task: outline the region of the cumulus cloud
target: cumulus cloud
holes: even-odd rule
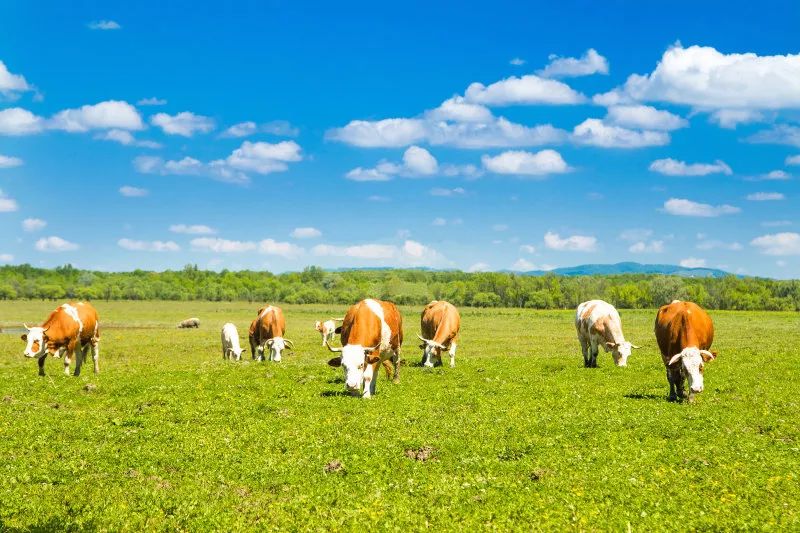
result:
[[[757,193],[752,193],[746,196],[746,199],[750,201],[771,201],[784,200],[786,195],[776,192],[755,192]]]
[[[596,250],[597,244],[597,240],[594,236],[575,235],[562,238],[559,234],[552,232],[547,232],[544,237],[544,244],[549,249],[561,251],[568,251],[591,252]]]
[[[487,272],[491,270],[491,266],[486,263],[482,262],[478,262],[470,266],[466,271],[470,273],[481,272]]]
[[[703,176],[711,174],[720,173],[727,175],[732,175],[732,170],[727,164],[720,160],[717,160],[713,163],[688,163],[670,158],[654,160],[649,166],[649,170],[655,172],[671,176]]]
[[[230,240],[219,238],[201,237],[190,240],[190,244],[193,249],[197,251],[220,253],[238,253],[254,251],[267,255],[274,255],[286,258],[293,258],[303,253],[303,249],[293,244],[286,242],[279,242],[272,239],[265,239],[258,242],[252,241],[242,241]]]
[[[517,57],[510,59],[509,64],[510,64],[514,66],[521,66],[525,64],[526,62],[524,59]]]
[[[162,99],[155,97],[150,97],[148,98],[144,98],[137,101],[137,105],[142,106],[160,106],[165,105],[168,103],[166,99]]]
[[[126,238],[122,238],[117,241],[118,247],[131,251],[162,252],[175,252],[180,251],[180,246],[176,243],[172,241],[161,241],[157,240],[153,241],[134,240]]]
[[[531,271],[536,269],[536,265],[530,262],[523,258],[520,258],[511,265],[511,270],[520,272]]]
[[[188,156],[178,160],[165,160],[159,157],[149,156],[140,156],[134,159],[133,164],[138,172],[149,174],[174,175],[190,175],[205,176],[220,181],[237,184],[246,184],[250,182],[249,172],[264,175],[287,170],[289,163],[302,160],[301,147],[293,141],[285,141],[277,143],[255,142],[246,141],[225,159],[216,160],[206,163]]]
[[[303,239],[318,238],[322,236],[322,232],[316,228],[312,227],[299,227],[294,229],[291,233],[291,237],[298,239]]]
[[[569,172],[571,169],[556,150],[546,149],[535,153],[520,151],[507,151],[493,157],[486,155],[482,156],[482,164],[488,171],[498,174],[509,174],[531,176],[541,176]]]
[[[215,229],[206,225],[200,225],[174,224],[169,227],[170,232],[181,234],[200,235],[209,235],[218,233]]]
[[[520,77],[513,76],[491,84],[487,86],[477,82],[471,84],[467,89],[464,96],[468,102],[492,106],[525,105],[545,104],[556,105],[566,105],[582,103],[587,100],[585,96],[577,92],[562,82],[534,75],[528,75]]]
[[[800,166],[800,154],[792,156],[788,156],[785,160],[785,164],[788,165],[796,165]]]
[[[737,207],[725,204],[716,206],[696,202],[686,199],[671,198],[664,203],[663,209],[666,213],[678,216],[703,217],[715,217],[724,215],[740,213],[741,209]]]
[[[2,190],[0,190],[0,213],[10,212],[14,212],[18,210],[18,206],[17,202],[13,199],[4,194]]]
[[[528,244],[524,244],[519,247],[520,251],[525,253],[532,254],[536,252],[536,248],[532,245]]]
[[[0,110],[0,135],[15,136],[34,134],[43,131],[45,124],[45,120],[27,110],[16,107]]]
[[[603,120],[590,118],[574,127],[572,137],[573,141],[579,144],[608,148],[636,148],[650,146],[659,146],[668,144],[671,138],[667,132],[646,130],[642,131],[632,130],[618,126],[604,124]]]
[[[47,223],[44,220],[36,218],[26,218],[22,223],[23,231],[29,232],[33,232],[38,231],[46,227]]]
[[[86,25],[93,30],[106,30],[104,31],[113,30],[117,30],[121,29],[121,25],[115,21],[111,20],[101,20],[97,21],[93,21]]]
[[[25,92],[33,90],[33,87],[29,85],[24,76],[18,74],[14,74],[10,72],[4,62],[0,60],[0,94],[8,98],[15,98],[18,93]]]
[[[51,236],[37,240],[35,244],[35,249],[42,252],[64,252],[77,250],[80,246],[57,236]]]
[[[660,240],[653,240],[648,242],[644,241],[639,241],[634,243],[628,248],[629,252],[634,253],[662,253],[664,250],[664,241]]]
[[[299,256],[305,251],[296,245],[288,242],[281,242],[270,239],[264,239],[258,243],[258,249],[259,253],[278,256],[290,259]]]
[[[146,197],[149,193],[148,189],[134,187],[132,186],[126,185],[119,188],[119,192],[122,196],[129,197]]]
[[[706,268],[706,260],[704,259],[691,257],[680,260],[679,265],[685,268]]]
[[[800,255],[800,234],[792,232],[783,232],[781,233],[764,235],[754,239],[749,243],[754,247],[759,248],[761,252],[767,255],[781,256],[792,255]]]
[[[438,162],[426,149],[415,146],[410,146],[405,152],[403,156],[403,165],[409,172],[409,174],[414,175],[426,176],[436,174],[438,170]]]
[[[23,160],[17,157],[7,156],[0,154],[0,168],[10,168],[20,166],[23,164]]]
[[[75,109],[68,109],[58,112],[49,120],[48,128],[62,130],[69,132],[84,132],[97,129],[140,130],[145,128],[139,112],[129,102],[110,100],[91,105],[85,105]]]
[[[800,127],[793,126],[785,124],[778,124],[767,130],[760,131],[746,138],[747,142],[759,144],[781,144],[800,147]]]
[[[439,252],[432,248],[413,240],[407,239],[401,246],[389,244],[368,244],[345,246],[338,246],[323,244],[318,245],[311,249],[311,253],[319,257],[338,257],[369,261],[381,261],[404,266],[432,266],[444,263],[445,259]]]
[[[644,105],[616,105],[609,108],[604,121],[614,125],[631,128],[636,128],[648,130],[660,130],[669,131],[687,127],[689,123],[686,119],[664,110],[659,110],[653,107]]]
[[[246,121],[230,126],[219,137],[228,137],[237,138],[250,136],[259,133],[266,133],[277,136],[294,137],[299,134],[299,130],[286,121],[278,120],[259,125],[253,121]]]
[[[724,54],[711,47],[692,46],[685,48],[678,43],[666,50],[654,71],[645,75],[631,75],[620,90],[627,96],[638,101],[660,101],[690,106],[698,109],[713,110],[726,109],[771,110],[800,108],[800,53],[774,56],[760,56],[753,53],[740,53]]]
[[[735,129],[739,124],[743,124],[757,122],[764,120],[764,114],[758,111],[747,109],[722,109],[710,113],[709,120],[723,128],[730,129]]]
[[[426,149],[416,146],[411,146],[403,154],[402,162],[398,164],[384,160],[380,162],[373,168],[356,167],[345,174],[345,178],[355,181],[388,181],[397,176],[413,178],[418,177],[427,177],[438,174],[440,170],[436,158]]]
[[[585,76],[596,74],[608,74],[609,68],[607,60],[594,49],[590,47],[581,58],[565,57],[561,57],[554,55],[549,56],[550,63],[543,69],[536,72],[541,76],[548,78],[571,77]]]
[[[164,113],[158,113],[150,117],[150,123],[162,129],[165,134],[172,135],[177,135],[187,137],[191,137],[196,133],[207,133],[213,130],[215,126],[215,122],[209,117],[195,114],[191,112],[185,111],[175,115],[171,115]]]
[[[156,149],[162,147],[162,145],[154,141],[142,140],[137,140],[130,132],[126,130],[114,129],[99,133],[94,136],[95,139],[105,140],[115,142],[127,146],[133,146]]]

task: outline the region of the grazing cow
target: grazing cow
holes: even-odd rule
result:
[[[601,300],[592,300],[580,304],[577,309],[575,320],[575,325],[579,341],[581,345],[585,367],[597,367],[597,358],[600,345],[607,352],[611,351],[614,362],[618,367],[625,367],[632,348],[640,348],[626,341],[622,332],[621,320],[617,311],[611,304]]]
[[[178,324],[177,328],[181,329],[188,328],[199,328],[200,324],[199,318],[192,317],[194,318],[185,319]]]
[[[695,394],[703,391],[704,385],[703,373],[705,363],[715,359],[717,354],[709,350],[713,341],[714,332],[713,323],[709,315],[695,303],[676,300],[662,307],[658,311],[655,323],[655,333],[665,367],[670,388],[669,400],[684,399],[685,393],[683,386],[684,378],[687,377],[690,391],[689,400],[693,400]]]
[[[20,336],[27,344],[24,355],[30,358],[38,358],[39,375],[44,376],[44,365],[48,353],[57,358],[64,354],[64,374],[69,376],[69,368],[71,360],[77,349],[76,363],[74,375],[79,376],[83,362],[91,347],[95,374],[99,373],[99,325],[97,312],[88,302],[71,302],[62,305],[52,312],[44,323],[38,327],[25,327],[28,333]]]
[[[321,334],[322,338],[322,345],[324,348],[325,345],[330,343],[333,339],[337,329],[336,322],[340,322],[344,319],[330,319],[326,321],[315,321],[315,329]]]
[[[344,368],[346,392],[357,396],[363,387],[363,398],[370,398],[376,391],[377,369],[382,362],[389,376],[389,358],[394,367],[393,381],[399,384],[400,349],[403,339],[402,318],[394,303],[370,299],[366,299],[350,307],[344,319],[341,328],[341,336],[342,348],[334,348],[326,343],[330,351],[342,354],[328,361],[329,366]]]
[[[253,357],[263,362],[265,348],[269,348],[269,361],[281,362],[282,351],[288,347],[293,349],[295,345],[289,340],[284,338],[286,328],[284,316],[281,308],[273,305],[259,309],[257,318],[250,325],[249,338]]]
[[[244,350],[240,345],[238,330],[234,324],[230,323],[226,323],[222,328],[221,332],[221,336],[223,359],[228,360],[232,358],[236,361],[241,361],[241,355]]]
[[[423,349],[422,364],[427,367],[433,367],[442,364],[441,351],[448,351],[450,358],[450,367],[455,368],[455,357],[460,328],[460,315],[456,307],[445,301],[432,301],[423,310],[421,318],[421,327],[422,335],[417,335],[424,343],[419,347]]]

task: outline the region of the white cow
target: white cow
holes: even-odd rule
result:
[[[315,329],[321,334],[322,338],[322,345],[323,347],[332,342],[334,338],[336,329],[337,328],[336,323],[338,321],[340,322],[344,319],[330,319],[324,322],[320,321],[315,321]]]
[[[222,328],[221,333],[221,338],[223,359],[228,360],[232,358],[236,361],[240,361],[243,350],[240,345],[238,330],[234,324],[230,323],[226,323]]]
[[[625,367],[632,348],[640,348],[625,340],[622,329],[620,316],[614,306],[602,300],[592,300],[580,304],[577,309],[575,320],[575,324],[584,359],[585,367],[597,367],[597,358],[600,345],[607,352],[611,351],[615,364],[620,367]]]

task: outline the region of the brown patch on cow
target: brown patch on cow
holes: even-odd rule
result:
[[[336,473],[344,470],[342,462],[336,459],[327,463],[324,467],[324,471],[327,475],[327,473]]]
[[[581,320],[587,320],[597,305],[598,304],[592,304],[586,307],[581,315]]]
[[[417,461],[424,462],[435,458],[433,456],[435,450],[433,447],[426,445],[416,449],[406,449],[404,452],[405,456],[409,458]]]

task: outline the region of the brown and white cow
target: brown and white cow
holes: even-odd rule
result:
[[[610,304],[601,300],[590,300],[579,305],[576,311],[575,325],[579,342],[581,346],[585,367],[597,367],[597,359],[600,345],[607,352],[611,351],[616,366],[625,367],[632,350],[639,347],[625,340],[622,330],[621,319],[616,309]]]
[[[193,317],[181,321],[177,326],[178,329],[199,328],[200,326],[200,322],[199,318]]]
[[[30,358],[38,358],[39,375],[44,377],[44,366],[47,355],[52,355],[57,358],[64,354],[64,374],[69,376],[69,368],[71,360],[77,349],[76,363],[74,375],[79,377],[82,364],[91,347],[94,364],[94,372],[99,374],[99,324],[97,311],[87,302],[70,302],[62,305],[53,311],[41,326],[33,327],[24,326],[28,332],[20,337],[27,343],[24,355]]]
[[[394,303],[372,299],[366,299],[350,307],[344,318],[341,328],[341,336],[342,348],[334,348],[327,344],[330,351],[342,354],[328,361],[329,366],[344,368],[346,392],[357,396],[363,388],[362,398],[370,398],[376,391],[377,368],[383,363],[389,376],[389,359],[394,367],[393,382],[399,383],[400,349],[403,340],[402,321],[401,315]]]
[[[456,307],[448,302],[434,300],[424,308],[421,318],[421,330],[422,334],[417,336],[424,342],[420,346],[423,350],[422,364],[426,367],[433,367],[442,364],[442,351],[448,351],[450,358],[450,367],[455,368],[455,357],[460,329],[460,314]]]
[[[716,352],[709,351],[714,337],[713,323],[709,315],[695,303],[675,300],[669,304],[662,306],[658,311],[655,323],[655,333],[665,367],[670,388],[669,400],[683,399],[685,395],[683,386],[684,378],[688,378],[690,392],[689,400],[693,399],[695,394],[704,391],[704,364],[716,358]]]
[[[336,322],[342,322],[344,319],[331,319],[324,321],[315,321],[315,329],[321,334],[322,338],[322,345],[323,347],[330,343],[333,339],[336,332],[337,327]]]
[[[264,353],[265,349],[269,348],[269,361],[281,362],[282,353],[287,346],[293,350],[294,346],[290,340],[284,338],[286,327],[285,319],[281,308],[276,306],[268,306],[259,309],[257,318],[251,323],[249,335],[252,357],[261,361],[265,360]]]

